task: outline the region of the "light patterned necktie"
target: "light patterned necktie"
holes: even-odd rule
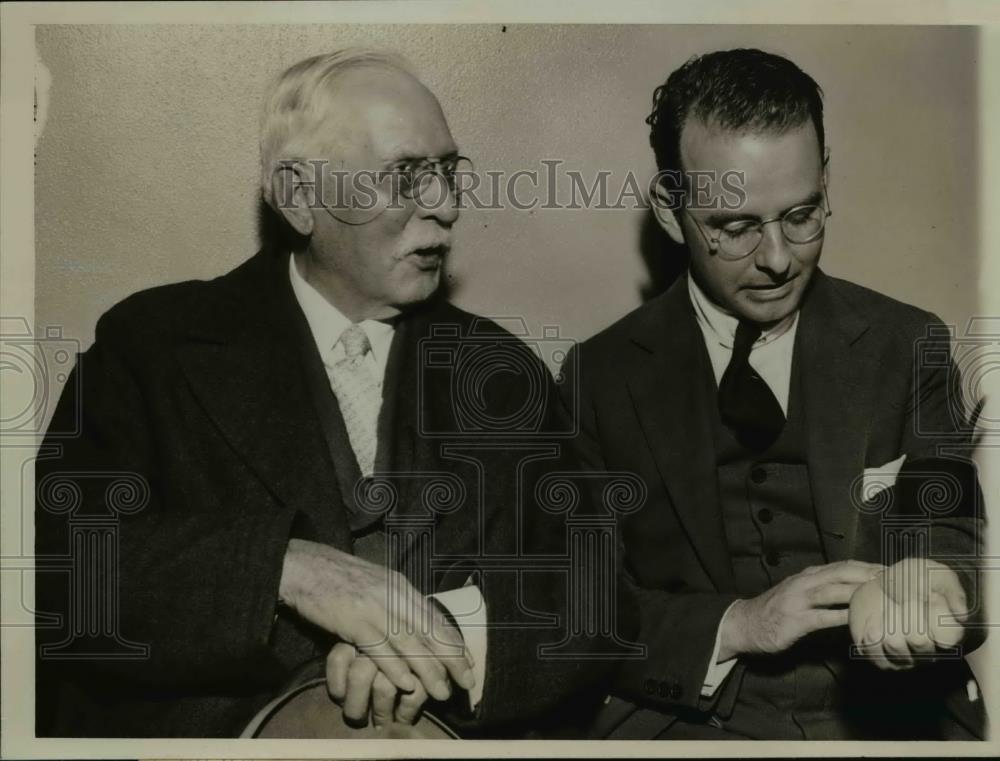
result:
[[[369,339],[359,324],[351,324],[341,335],[337,342],[343,345],[345,356],[327,367],[331,387],[337,399],[353,451],[363,476],[369,476],[373,474],[377,442],[377,425],[381,402],[381,384],[370,362],[366,361],[366,356],[371,350]]]

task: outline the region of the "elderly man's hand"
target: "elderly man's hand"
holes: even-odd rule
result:
[[[911,558],[900,561],[870,582],[858,588],[850,602],[848,624],[854,643],[879,668],[885,670],[903,670],[912,668],[919,660],[931,660],[940,648],[952,647],[960,643],[964,636],[963,622],[968,614],[965,595],[956,573],[945,565],[933,560]]]
[[[354,646],[347,643],[337,643],[327,657],[326,666],[327,686],[331,696],[342,705],[344,716],[352,722],[364,723],[367,719],[370,706],[373,725],[380,726],[395,722],[413,724],[428,696],[419,680],[413,692],[400,692],[369,657],[359,653]]]
[[[461,636],[432,602],[412,587],[403,575],[323,544],[294,539],[289,542],[285,556],[279,592],[282,601],[304,619],[334,634],[366,655],[396,689],[413,694],[420,683],[429,695],[439,700],[446,700],[451,694],[448,677],[467,690],[474,685],[471,660]]]

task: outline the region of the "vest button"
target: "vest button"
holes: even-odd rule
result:
[[[767,552],[765,556],[765,562],[770,566],[774,567],[780,564],[780,556],[778,552],[772,550]]]
[[[752,469],[750,476],[753,483],[758,484],[764,483],[767,479],[767,472],[763,467],[757,466]]]
[[[773,519],[773,515],[772,511],[768,508],[762,508],[758,513],[758,518],[760,522],[765,524],[770,523]]]

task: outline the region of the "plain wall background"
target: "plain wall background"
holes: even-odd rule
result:
[[[164,282],[217,276],[257,250],[258,108],[270,78],[303,57],[348,45],[372,45],[399,50],[410,59],[440,100],[459,145],[481,170],[541,169],[541,159],[555,159],[591,178],[600,170],[612,171],[611,190],[616,190],[630,169],[644,182],[656,171],[644,122],[654,88],[692,53],[749,45],[788,55],[825,89],[832,176],[830,194],[832,208],[822,265],[827,270],[924,307],[961,326],[976,309],[977,239],[976,168],[976,29],[968,27],[528,26],[485,25],[109,26],[40,26],[36,31],[39,57],[51,74],[47,121],[36,154],[36,324],[62,326],[65,335],[90,343],[96,319],[110,306],[136,290]],[[583,340],[639,304],[651,278],[645,261],[660,265],[659,237],[646,235],[646,260],[639,250],[646,213],[640,210],[469,210],[459,220],[450,270],[457,304],[485,315],[522,315],[535,335],[543,325],[559,325],[564,336]]]
[[[45,127],[35,149],[36,334],[53,325],[88,346],[99,315],[134,291],[166,282],[221,275],[257,250],[258,116],[261,95],[272,76],[301,58],[352,44],[396,49],[407,56],[440,100],[462,152],[473,158],[479,170],[541,169],[541,159],[559,160],[588,177],[610,170],[614,190],[630,169],[644,182],[656,171],[644,121],[654,88],[691,54],[748,45],[787,55],[813,76],[825,90],[827,139],[832,151],[830,197],[834,215],[829,222],[822,264],[826,271],[922,306],[961,327],[978,310],[977,31],[969,27],[928,27],[388,25],[310,25],[284,26],[37,26],[38,57],[51,76]],[[649,272],[666,266],[644,211],[463,211],[450,264],[456,303],[480,314],[523,317],[535,336],[546,325],[559,325],[563,336],[583,340],[640,304],[659,283]]]

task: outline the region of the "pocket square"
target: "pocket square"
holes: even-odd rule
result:
[[[869,501],[882,491],[895,485],[899,473],[907,457],[905,454],[879,467],[867,468],[863,471],[862,486],[862,496],[864,500]]]

